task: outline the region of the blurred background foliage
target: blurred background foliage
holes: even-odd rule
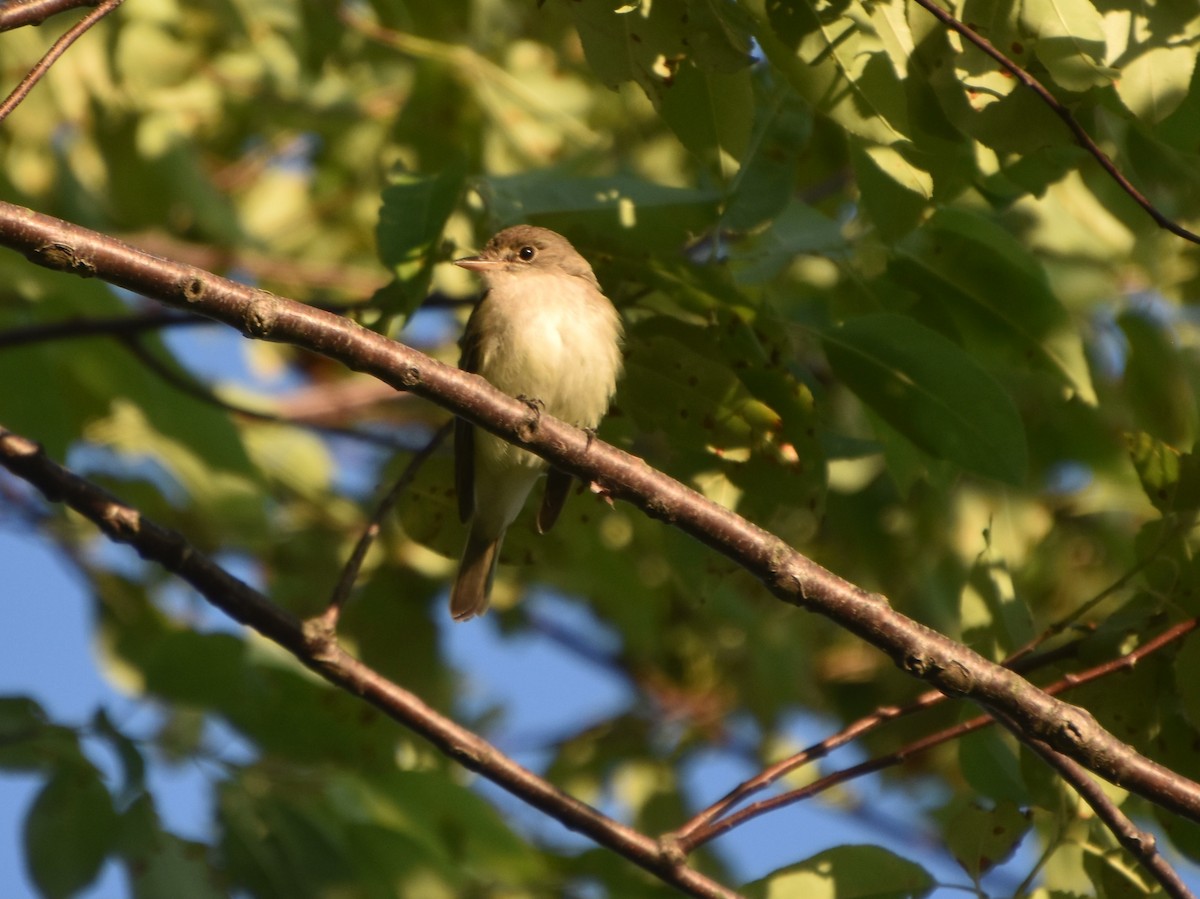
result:
[[[498,227],[525,220],[563,231],[589,259],[628,323],[627,374],[601,435],[759,523],[911,616],[1000,660],[1039,635],[1054,652],[1032,677],[1042,683],[1111,659],[1200,612],[1193,526],[1199,502],[1196,247],[1158,228],[1078,144],[1046,104],[911,0],[457,0],[331,4],[309,0],[130,0],[76,44],[0,129],[2,197],[304,301],[338,309],[449,362],[477,283],[446,262],[479,246]],[[114,685],[158,709],[158,726],[129,734],[99,709],[91,722],[52,722],[32,696],[0,702],[0,767],[45,776],[25,828],[29,874],[45,896],[71,896],[116,857],[137,896],[641,896],[666,890],[614,855],[538,841],[480,797],[454,765],[247,633],[203,623],[194,601],[160,571],[103,547],[93,529],[4,481],[7,526],[44,529],[94,591],[97,659]],[[0,420],[173,528],[300,616],[320,611],[378,493],[446,414],[282,345],[240,344],[230,364],[212,330],[168,323],[132,338],[12,339],[41,324],[155,313],[155,305],[96,283],[50,273],[0,254]],[[582,494],[546,538],[522,522],[510,534],[492,615],[504,635],[539,633],[597,664],[628,691],[628,702],[539,748],[539,770],[652,835],[675,827],[734,782],[685,783],[684,771],[707,751],[731,752],[757,768],[795,747],[794,716],[815,714],[828,730],[923,690],[850,635],[776,601],[713,553],[655,520]],[[1191,2],[961,0],[950,10],[1042,81],[1162,212],[1186,225],[1200,221],[1200,18]],[[1077,818],[1074,797],[1005,736],[985,733],[906,760],[893,779],[913,826],[936,833],[961,882],[988,889],[990,869],[1023,842],[1022,870],[1046,891],[1139,896],[1150,888],[1096,822]],[[461,540],[445,451],[423,467],[366,567],[342,637],[370,665],[486,735],[500,730],[505,710],[462,703],[463,677],[444,658],[445,592]],[[1070,695],[1140,750],[1197,778],[1196,647],[1183,642]],[[866,845],[809,856],[800,840],[792,867],[747,889],[774,898],[838,886],[922,893],[933,881],[917,864]],[[240,753],[214,760],[212,841],[183,840],[162,826],[145,769],[210,754],[213,721],[238,734]],[[73,17],[0,34],[2,83],[14,85]],[[948,704],[864,737],[861,751],[884,753],[974,713]],[[1200,858],[1200,830],[1162,815],[1173,851]],[[740,867],[717,843],[694,861],[734,887]],[[100,771],[85,749],[99,740],[118,755],[121,777]],[[1118,796],[1143,821],[1155,815],[1144,801]],[[856,809],[853,783],[836,800]]]

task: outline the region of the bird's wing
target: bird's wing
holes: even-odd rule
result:
[[[572,475],[555,468],[550,468],[547,474],[547,479],[536,523],[538,532],[544,534],[552,527],[558,518],[569,494],[573,481]]]
[[[475,474],[474,457],[474,426],[459,417],[455,422],[455,487],[460,518],[464,522],[470,519],[474,511],[474,478]],[[465,372],[477,373],[479,362],[479,332],[477,317],[481,302],[472,312],[460,341],[461,354],[459,368]]]

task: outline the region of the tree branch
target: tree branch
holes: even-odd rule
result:
[[[1072,760],[1058,753],[1040,740],[1031,740],[1026,744],[1065,780],[1093,810],[1122,846],[1142,864],[1168,895],[1176,899],[1194,899],[1193,895],[1174,869],[1157,849],[1157,842],[1154,835],[1137,827],[1104,792],[1085,769]],[[1012,724],[1006,720],[1001,722],[1012,730]]]
[[[601,484],[610,495],[684,531],[743,567],[780,600],[826,617],[880,649],[901,669],[949,695],[962,697],[1010,716],[1026,739],[1039,739],[1110,781],[1190,819],[1200,821],[1200,785],[1142,756],[1101,727],[1090,713],[1049,696],[1013,672],[892,609],[886,599],[843,580],[790,547],[785,542],[630,455],[503,394],[477,376],[447,366],[343,318],[214,275],[194,267],[154,257],[104,235],[0,201],[0,243],[17,250],[39,265],[83,276],[98,276],[116,285],[225,322],[250,338],[286,342],[327,356],[403,390],[421,396],[523,448],[529,449],[568,473]]]
[[[111,540],[131,545],[142,558],[157,562],[187,582],[226,614],[285,648],[304,664],[332,684],[360,696],[392,718],[425,738],[450,758],[485,777],[564,824],[616,852],[663,880],[692,896],[730,899],[736,894],[685,865],[678,857],[664,851],[658,842],[598,812],[514,762],[487,741],[430,708],[419,699],[347,654],[326,630],[306,626],[193,548],[181,534],[160,526],[95,485],[50,460],[37,444],[0,426],[0,465],[37,487],[51,501],[64,503],[99,527]]]
[[[422,466],[449,435],[453,427],[453,418],[442,425],[419,451],[414,454],[394,484],[378,505],[345,565],[329,601],[326,611],[317,620],[317,626],[326,629],[331,635],[335,632],[341,612],[348,600],[368,551],[381,530],[382,522],[414,479]]]
[[[1175,222],[1163,213],[1132,184],[1069,111],[1046,87],[982,36],[941,8],[932,0],[914,0],[941,22],[995,61],[1021,84],[1036,94],[1064,123],[1079,145],[1098,162],[1101,167],[1117,184],[1130,197],[1162,228],[1188,241],[1200,244],[1200,236]]]
[[[862,718],[824,740],[769,767],[741,784],[667,836],[686,853],[747,821],[779,808],[807,799],[849,780],[897,765],[914,755],[992,725],[996,719],[990,715],[981,715],[916,740],[894,751],[816,780],[802,787],[749,805],[735,812],[729,811],[737,804],[805,764],[821,759],[834,750],[888,722],[939,704],[949,697],[931,690],[903,708],[886,707]],[[1178,623],[1133,650],[1083,671],[1069,674],[1041,688],[1047,694],[1055,696],[1123,670],[1131,670],[1142,660],[1183,638],[1200,626],[1200,619],[1195,617]]]
[[[183,326],[212,325],[211,320],[191,314],[161,313],[126,315],[98,318],[75,318],[67,320],[12,328],[0,332],[0,350],[60,340],[95,337],[116,337],[136,335],[142,332]]]
[[[286,415],[268,412],[223,399],[204,386],[176,370],[157,358],[134,337],[124,337],[122,343],[140,363],[171,387],[204,404],[231,414],[256,421],[300,427],[327,435],[350,439],[395,451],[402,451],[410,448],[406,442],[384,434],[378,434],[353,427],[298,421]]]

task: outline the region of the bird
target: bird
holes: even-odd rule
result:
[[[589,263],[564,236],[543,227],[516,224],[494,235],[479,254],[455,260],[455,264],[480,276],[484,292],[469,318],[461,339],[460,369],[482,376],[496,388],[574,426],[594,431],[607,411],[623,368],[621,316],[603,291]],[[539,534],[548,530],[556,520],[572,485],[571,475],[550,467],[543,459],[459,418],[455,424],[455,482],[460,518],[470,526],[450,597],[450,614],[455,621],[466,621],[483,614],[487,609],[504,534],[523,508],[539,476],[548,476],[536,523]]]

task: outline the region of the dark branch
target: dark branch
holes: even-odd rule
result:
[[[151,314],[75,319],[13,328],[0,332],[0,350],[61,340],[96,337],[114,337],[129,336],[160,329],[212,324],[211,320],[196,315],[158,312]]]

